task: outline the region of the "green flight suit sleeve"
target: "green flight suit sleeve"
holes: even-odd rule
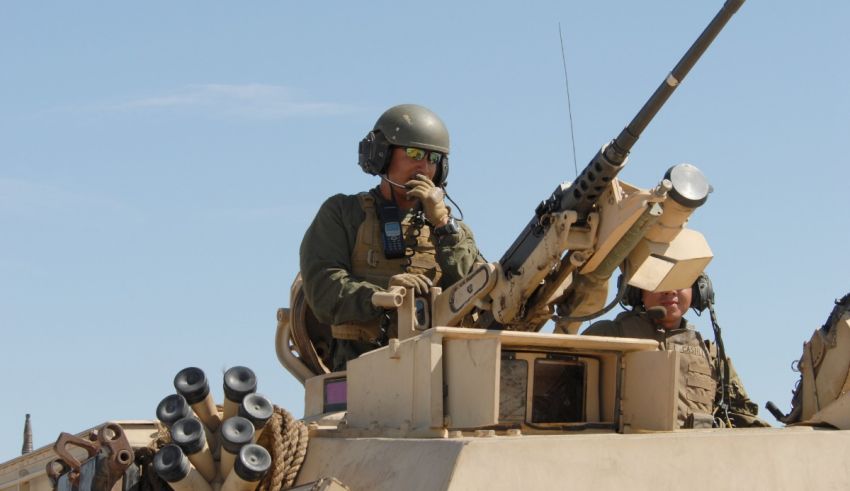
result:
[[[325,324],[360,323],[374,320],[382,314],[383,310],[373,306],[371,301],[372,293],[385,290],[375,284],[352,277],[349,273],[352,269],[350,254],[356,241],[358,227],[364,221],[364,213],[356,196],[340,195],[333,196],[325,201],[305,234],[300,247],[300,266],[306,299],[317,319]]]
[[[442,273],[439,285],[443,288],[447,288],[467,275],[478,262],[484,262],[480,255],[471,230],[465,223],[458,221],[458,233],[436,239],[436,259]]]

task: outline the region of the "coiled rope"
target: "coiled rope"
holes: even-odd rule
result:
[[[259,491],[278,491],[292,487],[306,455],[308,443],[308,431],[306,425],[292,416],[289,412],[278,406],[274,406],[274,413],[269,421],[258,442],[270,452],[272,459],[272,467],[269,473],[261,482],[257,489]]]

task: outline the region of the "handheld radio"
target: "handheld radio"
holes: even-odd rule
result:
[[[402,231],[401,221],[399,208],[393,204],[383,204],[378,207],[378,212],[380,223],[384,254],[387,259],[395,259],[404,257],[406,248]]]

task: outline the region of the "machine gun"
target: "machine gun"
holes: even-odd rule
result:
[[[630,151],[643,131],[744,0],[728,0],[632,120],[613,141],[603,146],[573,182],[562,184],[536,208],[534,215],[498,263],[484,265],[434,299],[432,325],[455,325],[474,308],[480,311],[475,327],[537,331],[551,317],[553,305],[558,304],[558,331],[574,333],[582,321],[599,315],[607,295],[607,282],[617,267],[623,267],[628,284],[651,291],[678,289],[690,286],[711,259],[711,251],[701,234],[683,227],[692,211],[704,203],[711,188],[702,173],[694,166],[682,164],[670,168],[658,186],[647,191],[620,182],[615,178],[625,165]]]

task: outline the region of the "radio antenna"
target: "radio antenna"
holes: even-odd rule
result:
[[[575,175],[578,176],[577,164],[576,149],[574,134],[573,115],[572,117],[571,105],[570,92],[568,79],[567,66],[565,56],[565,50],[560,20],[558,25],[562,59],[564,73],[568,107],[571,140],[574,165]]]

